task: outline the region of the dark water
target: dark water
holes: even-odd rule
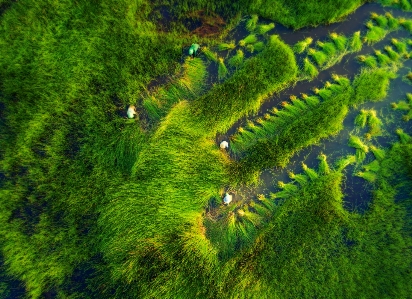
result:
[[[280,190],[276,187],[278,181],[289,182],[288,172],[302,173],[301,163],[303,162],[312,168],[317,168],[319,162],[317,158],[321,153],[326,154],[330,165],[340,158],[355,153],[355,149],[347,145],[350,134],[363,136],[367,129],[361,131],[354,126],[354,120],[360,109],[374,109],[378,112],[378,116],[383,122],[383,136],[373,138],[370,144],[380,147],[388,148],[390,144],[397,140],[397,136],[394,132],[396,128],[401,127],[407,132],[412,132],[412,121],[408,122],[402,121],[403,112],[391,110],[390,103],[404,98],[407,92],[412,92],[412,86],[403,81],[402,77],[412,68],[412,61],[406,61],[403,69],[398,72],[399,77],[391,82],[390,89],[386,100],[376,103],[367,103],[351,110],[348,114],[344,122],[345,129],[336,136],[322,141],[319,145],[311,146],[301,151],[291,159],[290,163],[283,169],[276,168],[264,170],[260,177],[261,181],[258,187],[244,187],[237,191],[238,200],[254,198],[258,194],[267,194]],[[357,62],[356,56],[373,53],[374,49],[381,49],[389,43],[391,38],[406,38],[411,36],[406,30],[399,30],[388,34],[384,40],[371,46],[364,45],[362,51],[345,56],[341,62],[330,68],[320,72],[318,77],[311,81],[301,81],[296,84],[269,98],[261,107],[255,117],[262,116],[274,107],[280,107],[281,101],[288,101],[291,95],[298,96],[302,93],[311,94],[314,87],[322,88],[326,80],[332,82],[331,74],[343,75],[351,79],[360,72],[362,65]],[[313,37],[314,43],[318,40],[328,40],[329,33],[334,32],[350,37],[355,31],[361,31],[362,37],[366,31],[365,23],[370,19],[371,12],[382,14],[388,11],[395,17],[408,17],[408,14],[399,10],[385,9],[377,4],[365,4],[343,22],[314,28],[310,28],[294,31],[278,24],[268,34],[278,34],[287,44],[292,45],[307,37]],[[350,210],[364,211],[368,207],[372,194],[373,185],[361,178],[354,176],[354,173],[362,169],[358,166],[351,165],[345,169],[345,180],[343,185],[345,206]],[[247,119],[243,118],[236,123],[224,134],[216,136],[216,143],[226,140],[236,132],[238,128],[245,125]],[[240,40],[249,34],[242,23],[229,35],[229,40]],[[365,164],[374,159],[372,153],[368,153]]]

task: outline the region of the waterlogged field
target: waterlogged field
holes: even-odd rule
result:
[[[395,298],[412,298],[412,3],[408,0],[395,1],[387,0],[365,4],[361,1],[237,1],[199,1],[195,4],[180,0],[134,1],[0,1],[0,298]],[[192,59],[186,54],[193,41],[203,45],[198,55]],[[135,106],[137,116],[128,119],[126,112],[130,105]],[[225,192],[233,195],[231,204],[222,204]],[[223,140],[230,144],[226,150],[218,146]]]

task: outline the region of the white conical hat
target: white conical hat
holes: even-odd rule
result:
[[[220,144],[220,148],[224,149],[229,147],[229,145],[227,141],[222,141]]]
[[[225,204],[229,204],[232,200],[232,195],[231,195],[228,193],[227,192],[223,200]]]

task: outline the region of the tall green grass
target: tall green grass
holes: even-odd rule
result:
[[[230,66],[238,68],[239,67],[243,64],[244,58],[244,54],[242,50],[237,50],[235,55],[232,56],[228,61],[228,63]]]
[[[304,52],[310,45],[313,41],[314,40],[310,37],[308,37],[303,40],[296,43],[293,48],[296,53],[300,54]]]

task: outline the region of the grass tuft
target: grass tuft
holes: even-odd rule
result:
[[[406,133],[400,128],[399,127],[396,131],[396,133],[399,137],[400,138],[400,142],[403,144],[407,144],[411,142],[412,141],[412,137],[410,136]]]
[[[257,42],[258,40],[255,34],[251,34],[249,35],[245,38],[239,41],[239,45],[243,47],[247,45],[253,44]]]
[[[237,46],[233,43],[220,43],[218,47],[219,51],[231,50],[235,48]]]
[[[239,50],[236,51],[236,54],[229,59],[228,64],[233,67],[239,68],[243,63],[244,59],[244,55],[243,51],[239,49]]]
[[[380,27],[376,26],[374,26],[372,22],[368,22],[366,25],[368,28],[368,30],[365,36],[365,39],[368,44],[372,44],[380,41],[383,40],[388,32],[384,29]]]
[[[349,139],[348,145],[357,149],[359,149],[364,152],[367,153],[369,150],[368,146],[364,144],[358,136],[352,135],[351,135]]]
[[[221,80],[225,78],[228,74],[228,71],[223,58],[219,58],[218,63],[218,79]]]
[[[309,48],[308,53],[317,64],[317,65],[321,67],[322,66],[328,61],[328,56],[322,51],[318,51],[314,49],[310,49]]]
[[[367,66],[371,68],[376,68],[378,66],[378,62],[375,57],[370,55],[366,56],[365,55],[361,55],[357,57],[358,61],[363,63]]]
[[[322,154],[317,158],[320,160],[318,173],[321,175],[325,175],[330,173],[330,168],[327,162],[327,158],[326,155]]]
[[[249,32],[253,32],[251,31],[255,30],[258,20],[258,15],[254,14],[255,15],[251,15],[251,17],[246,23],[246,28]]]
[[[376,175],[377,177],[376,173],[369,171],[365,171],[367,172],[360,172],[356,173],[356,176],[360,177],[366,180],[371,183],[375,182],[376,180]]]
[[[261,34],[262,35],[266,33],[274,28],[275,28],[275,24],[274,23],[270,23],[265,25],[260,25],[256,27],[256,30],[255,30],[257,34]]]
[[[313,169],[308,167],[307,166],[306,164],[302,162],[302,167],[305,173],[310,179],[312,181],[316,180],[319,176],[317,172]]]
[[[372,14],[371,12],[371,19],[372,19],[376,22],[378,26],[382,28],[386,28],[388,25],[388,19],[383,15],[378,15],[378,14],[373,12]]]
[[[385,50],[388,54],[388,55],[392,60],[396,62],[400,59],[400,55],[396,52],[393,50],[391,46],[387,46],[386,45]]]
[[[346,37],[342,35],[338,35],[337,33],[332,33],[331,32],[330,37],[333,41],[336,47],[339,51],[343,51],[346,49],[347,43],[347,39]]]
[[[385,66],[390,64],[392,61],[390,57],[382,53],[381,51],[377,50],[375,51],[375,55],[377,58],[377,60],[381,66]]]
[[[412,20],[407,20],[403,18],[399,20],[399,24],[403,27],[408,31],[411,33],[412,33]]]
[[[202,52],[206,57],[209,60],[214,62],[218,62],[218,57],[217,53],[213,52],[207,47],[206,46],[202,48]]]
[[[293,49],[295,53],[300,54],[304,52],[309,46],[313,41],[314,40],[310,37],[308,37],[303,40],[298,42],[294,45]]]
[[[303,71],[305,75],[311,78],[314,78],[318,76],[319,72],[315,65],[306,57],[304,60]]]
[[[408,52],[407,49],[407,44],[405,42],[401,42],[394,38],[393,39],[392,37],[391,42],[395,47],[396,48],[398,53],[402,55]]]
[[[388,20],[388,27],[390,30],[394,30],[398,29],[400,24],[399,23],[398,19],[394,17],[393,16],[391,13],[388,12],[384,14]]]
[[[385,158],[386,152],[384,149],[378,148],[372,145],[371,144],[370,149],[375,157],[378,161],[381,161]]]
[[[366,126],[368,118],[368,111],[363,109],[362,109],[355,119],[355,124],[361,128],[364,128]]]
[[[337,171],[341,171],[348,166],[355,163],[356,161],[356,156],[352,155],[339,159],[336,163],[336,167]]]
[[[355,32],[349,42],[349,48],[351,52],[357,52],[361,51],[361,50],[363,46],[362,39],[361,41],[360,31],[356,31],[358,32]]]

